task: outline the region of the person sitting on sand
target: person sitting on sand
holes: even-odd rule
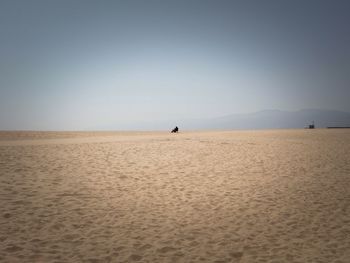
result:
[[[173,133],[178,133],[179,130],[177,126],[170,132]]]

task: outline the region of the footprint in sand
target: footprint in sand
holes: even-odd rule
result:
[[[177,250],[176,249],[172,247],[166,246],[164,247],[163,247],[157,250],[158,252],[163,253],[167,253],[173,251]]]
[[[140,261],[143,257],[139,255],[135,254],[132,254],[129,258],[130,261]]]
[[[243,257],[243,252],[232,252],[228,255],[231,255],[229,256],[235,259],[241,259],[242,255]]]
[[[23,248],[15,245],[12,245],[8,246],[5,250],[8,252],[12,252],[10,253],[17,252],[23,250]]]
[[[147,244],[146,244],[140,247],[141,252],[142,251],[150,249],[152,246],[153,245]]]

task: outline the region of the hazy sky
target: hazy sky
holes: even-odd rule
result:
[[[350,111],[350,1],[322,0],[231,1],[215,0],[210,1],[172,0],[147,1],[143,0],[107,1],[97,0],[71,1],[0,0],[0,129],[96,129],[106,127],[122,127],[122,123],[130,122],[209,117],[271,109],[294,110],[305,108],[317,108]]]

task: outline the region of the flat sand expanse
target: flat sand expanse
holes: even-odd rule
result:
[[[310,130],[235,131],[229,132],[188,132],[173,134],[160,132],[134,133],[95,132],[91,133],[0,132],[0,262],[7,262],[247,262],[350,262],[350,130],[335,130],[318,129]]]

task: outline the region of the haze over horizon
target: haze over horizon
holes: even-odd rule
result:
[[[266,109],[275,109],[293,111],[308,108],[328,109],[350,112],[350,16],[350,3],[346,1],[155,1],[5,1],[0,2],[0,130],[16,129],[51,130],[78,130],[93,129],[119,123],[200,118],[211,118],[237,113],[255,112]]]

